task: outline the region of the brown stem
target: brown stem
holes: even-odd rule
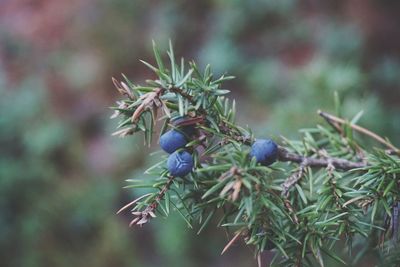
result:
[[[400,149],[396,147],[380,136],[373,132],[367,129],[362,127],[355,124],[351,124],[346,121],[343,119],[330,114],[322,111],[318,109],[318,114],[330,123],[334,122],[336,123],[343,124],[347,124],[353,129],[368,136],[372,138],[391,149],[397,154],[400,154]]]
[[[155,200],[157,203],[162,200],[162,199],[167,191],[168,191],[170,186],[171,186],[172,182],[173,182],[174,176],[169,176],[168,179],[167,183],[166,183],[160,191],[156,198],[155,199]]]
[[[289,189],[294,185],[302,178],[308,163],[308,159],[307,158],[302,162],[300,164],[299,169],[288,178],[285,181],[282,185],[282,195],[286,197],[287,198],[289,194]]]
[[[368,165],[364,162],[354,162],[342,159],[330,157],[318,158],[311,157],[307,157],[292,153],[288,151],[282,147],[278,147],[278,161],[294,162],[300,164],[299,169],[289,177],[288,177],[282,185],[282,195],[287,199],[289,194],[289,190],[302,178],[307,167],[323,167],[328,168],[328,172],[330,172],[334,169],[339,169],[344,171],[356,168],[362,168]]]
[[[344,171],[356,168],[362,168],[368,165],[364,162],[354,162],[343,159],[335,158],[319,158],[307,157],[292,153],[288,151],[282,147],[278,147],[278,160],[286,162],[293,162],[301,164],[306,162],[306,166],[313,167],[328,167],[330,163],[337,169],[344,170]]]
[[[155,198],[153,202],[142,211],[138,212],[131,213],[135,215],[138,216],[134,218],[129,225],[129,226],[136,225],[141,225],[146,223],[151,217],[155,217],[155,211],[159,204],[159,203],[163,198],[165,194],[169,189],[173,181],[174,177],[175,176],[169,176],[168,179],[167,183],[164,185]],[[125,207],[122,209],[125,209],[126,205]],[[128,204],[129,205],[132,203]]]
[[[288,210],[292,217],[292,219],[295,224],[299,224],[299,220],[294,209],[293,208],[290,202],[286,197],[284,200],[284,204],[285,206]]]
[[[169,90],[184,97],[190,101],[192,105],[195,105],[196,103],[193,98],[193,96],[185,92],[180,88],[176,87],[171,87]]]

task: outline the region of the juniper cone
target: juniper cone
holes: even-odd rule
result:
[[[193,158],[191,154],[189,152],[185,151],[177,151],[173,153],[168,157],[167,165],[169,173],[173,176],[181,177],[185,176],[191,172],[193,168],[194,164]]]
[[[180,132],[176,130],[169,130],[160,137],[160,147],[166,152],[170,154],[176,151],[177,149],[185,147],[187,143],[186,137]]]
[[[278,147],[276,143],[270,139],[257,139],[253,144],[251,148],[250,156],[256,158],[257,162],[265,166],[269,166],[270,165],[277,160],[278,152]]]

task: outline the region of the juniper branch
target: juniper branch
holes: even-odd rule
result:
[[[169,198],[165,197],[167,191],[177,198],[180,205],[175,207],[186,221],[197,220],[201,225],[200,230],[205,227],[217,211],[223,209],[223,216],[219,225],[236,230],[236,236],[225,246],[224,252],[238,239],[242,230],[246,232],[246,244],[255,245],[258,255],[261,251],[275,249],[282,257],[281,266],[300,266],[314,257],[313,261],[323,265],[323,254],[331,255],[323,249],[331,246],[343,236],[350,240],[355,235],[367,236],[372,232],[367,229],[382,221],[383,213],[391,215],[393,225],[398,223],[398,209],[393,206],[399,198],[400,191],[398,178],[400,174],[399,149],[371,131],[324,112],[318,112],[336,131],[332,131],[321,126],[314,129],[306,129],[302,142],[288,141],[287,145],[278,146],[277,161],[289,163],[287,168],[278,168],[284,164],[270,166],[261,164],[249,156],[249,146],[253,146],[255,139],[250,129],[244,129],[235,123],[235,105],[224,96],[228,92],[219,86],[228,76],[215,80],[208,66],[202,75],[193,62],[191,70],[185,74],[184,67],[177,67],[170,50],[171,70],[166,70],[162,64],[156,48],[155,53],[159,69],[147,63],[145,64],[155,71],[160,79],[148,81],[149,86],[136,86],[127,81],[129,87],[122,82],[113,81],[118,91],[129,99],[117,103],[116,115],[124,115],[119,127],[128,127],[116,133],[123,136],[139,131],[145,132],[145,138],[150,141],[158,109],[164,109],[164,129],[170,127],[179,129],[189,125],[195,129],[190,141],[183,149],[192,153],[197,163],[191,174],[185,177],[169,177],[165,180],[166,168],[160,164],[155,164],[149,173],[159,177],[153,182],[133,185],[159,190],[138,198],[122,208],[122,210],[137,204],[132,213],[135,217],[130,224],[143,224],[158,211],[168,204]],[[349,140],[344,134],[343,125],[348,125],[353,129],[373,138],[391,149],[398,156],[379,150],[371,152],[362,149],[363,156],[358,157],[354,148],[361,147],[352,139],[350,150]],[[363,216],[361,208],[365,208],[369,216]],[[177,190],[169,188],[176,181]],[[282,184],[281,177],[288,177]],[[304,178],[304,183],[298,183]]]

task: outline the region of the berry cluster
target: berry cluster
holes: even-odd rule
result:
[[[170,154],[167,161],[167,167],[171,175],[181,177],[187,175],[192,171],[194,164],[194,160],[192,155],[188,150],[184,149],[188,142],[188,137],[192,137],[196,130],[194,125],[180,127],[179,129],[173,129],[166,132],[160,137],[159,143],[161,148],[166,152]],[[270,139],[258,139],[251,145],[250,157],[254,157],[257,162],[267,167],[277,160],[278,154],[278,147],[276,143]]]
[[[169,171],[172,176],[184,176],[191,172],[194,164],[193,156],[189,152],[185,150],[177,150],[185,147],[188,141],[184,135],[180,132],[176,130],[170,130],[161,136],[160,141],[160,145],[163,150],[170,154],[168,158],[167,165]]]

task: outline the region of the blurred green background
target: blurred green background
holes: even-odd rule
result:
[[[395,0],[306,1],[286,0],[267,1],[257,0],[238,1],[206,0],[197,1],[93,0],[2,0],[0,6],[0,266],[122,266],[255,266],[252,249],[239,244],[223,256],[218,256],[229,238],[222,230],[211,227],[199,236],[178,215],[165,219],[160,217],[141,228],[129,229],[129,215],[115,215],[118,209],[141,192],[124,189],[125,179],[141,176],[143,171],[158,156],[148,157],[149,153],[157,149],[156,141],[151,148],[143,148],[143,136],[121,139],[110,136],[117,123],[108,119],[112,112],[108,109],[119,97],[111,82],[111,77],[120,78],[121,71],[137,84],[154,76],[137,60],[142,59],[152,62],[151,39],[155,40],[164,51],[170,38],[173,42],[178,56],[196,60],[203,66],[209,62],[217,74],[230,73],[238,78],[225,84],[238,101],[239,123],[252,127],[259,136],[298,136],[297,129],[321,122],[316,113],[317,108],[333,112],[333,92],[338,91],[343,101],[343,116],[350,117],[363,110],[362,125],[390,138],[395,145],[400,143],[400,2]]]

